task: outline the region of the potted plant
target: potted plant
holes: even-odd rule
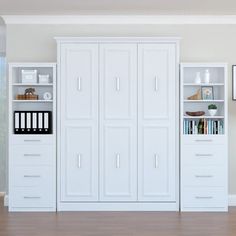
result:
[[[214,104],[210,104],[208,107],[208,109],[210,116],[215,116],[217,112],[217,106]]]

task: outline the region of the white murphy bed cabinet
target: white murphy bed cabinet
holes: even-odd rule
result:
[[[228,134],[228,118],[227,67],[227,63],[182,63],[181,66],[181,211],[228,211],[228,142],[227,138]],[[204,87],[213,89],[213,97],[206,101],[202,96],[201,100],[188,100],[187,98],[195,93]],[[186,115],[186,111],[204,111],[206,115],[199,117],[191,117]],[[208,104],[213,104],[217,106],[217,112],[215,116],[210,116],[208,109]],[[199,134],[200,127],[198,126],[201,118],[205,124],[205,130],[204,134]],[[204,75],[207,69],[210,74],[210,82],[205,84]],[[201,77],[201,82],[196,85],[195,79],[198,72]]]
[[[57,148],[58,168],[58,197],[57,207],[58,211],[69,210],[179,210],[178,160],[179,114],[178,109],[179,97],[178,62],[178,39],[169,38],[57,38],[58,48],[58,114],[57,118],[58,138]]]
[[[9,211],[56,211],[56,63],[10,63],[9,66],[9,162]],[[32,118],[28,120],[28,114],[32,113],[36,114],[37,110],[42,115],[41,111],[49,111],[52,115],[52,129],[49,134],[16,134],[14,128],[26,128],[29,121],[30,128],[34,123]],[[37,83],[22,83],[22,70],[28,71],[37,70],[38,74],[49,75],[49,83],[40,84],[37,77]],[[24,94],[26,88],[34,88],[36,92],[39,96],[39,100],[17,100],[17,94]],[[44,100],[43,96],[45,92],[49,92],[53,95],[51,100]],[[20,125],[18,119],[14,112],[27,112],[20,119]],[[14,125],[15,121],[19,124]],[[23,119],[27,115],[27,119]]]

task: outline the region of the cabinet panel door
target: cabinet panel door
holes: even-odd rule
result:
[[[101,102],[104,109],[104,120],[115,119],[130,119],[134,118],[134,113],[135,107],[133,107],[134,103],[134,97],[136,94],[136,80],[137,82],[136,73],[137,47],[136,45],[128,44],[101,44],[100,49],[100,62],[101,70],[100,74],[101,80],[101,86],[103,98]]]
[[[98,201],[98,112],[98,44],[80,44],[66,43],[61,45],[61,55],[60,66],[61,74],[59,82],[60,86],[60,100],[58,110],[60,117],[58,124],[60,127],[60,137],[58,141],[59,148],[58,157],[60,161],[59,166],[62,175],[58,176],[61,182],[60,191],[61,201]]]
[[[175,185],[176,179],[176,139],[178,136],[178,123],[175,121],[178,120],[178,111],[176,108],[176,101],[177,97],[176,88],[176,55],[175,46],[171,44],[139,44],[138,47],[138,131],[138,152],[139,166],[138,197],[139,201],[174,201],[176,196],[176,189]]]
[[[132,201],[137,199],[137,44],[101,44],[100,49],[100,133],[101,146],[100,153],[100,184],[101,188],[100,197],[101,201]]]
[[[139,96],[141,96],[140,105],[140,109],[142,113],[143,119],[168,119],[172,108],[173,108],[174,102],[172,95],[175,93],[175,65],[175,50],[174,45],[164,44],[140,44],[139,47],[139,83],[140,85]]]
[[[174,183],[175,177],[175,167],[173,162],[172,164],[172,157],[174,154],[174,150],[171,149],[172,138],[170,133],[167,127],[158,126],[152,125],[154,126],[145,126],[141,132],[141,136],[139,145],[141,145],[140,151],[139,182],[139,200],[160,201],[173,200],[175,193],[175,187]]]
[[[62,76],[61,85],[61,99],[65,99],[64,106],[66,118],[69,120],[78,119],[91,119],[95,113],[93,104],[97,99],[96,95],[97,93],[96,80],[98,76],[98,45],[94,44],[67,44],[62,46],[61,66],[62,70],[61,71]]]
[[[134,140],[132,127],[125,127],[110,125],[105,128],[104,133],[104,149],[102,163],[102,168],[103,172],[101,186],[101,200],[117,201],[115,200],[124,201],[137,200],[136,186],[137,182],[136,164],[135,164],[137,160],[136,156],[136,152],[134,148]]]
[[[95,130],[91,127],[81,126],[72,126],[66,128],[65,143],[65,148],[62,154],[64,156],[62,164],[64,171],[62,174],[62,200],[67,201],[79,201],[98,200],[98,168],[97,153],[98,151],[96,141],[96,134]]]

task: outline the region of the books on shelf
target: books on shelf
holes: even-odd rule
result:
[[[191,120],[187,119],[184,119],[183,130],[183,134],[190,134],[194,135],[201,134],[213,134],[215,135],[224,134],[224,124],[223,120],[215,119],[201,119],[197,120],[195,119]]]
[[[14,114],[14,133],[17,134],[51,134],[52,132],[52,115],[51,111],[15,111]]]

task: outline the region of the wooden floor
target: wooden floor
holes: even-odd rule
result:
[[[236,236],[236,208],[230,208],[229,213],[187,213],[165,212],[74,212],[52,213],[8,213],[6,208],[3,207],[3,199],[0,199],[0,236],[85,236],[91,236],[89,235],[101,236],[173,236]]]

